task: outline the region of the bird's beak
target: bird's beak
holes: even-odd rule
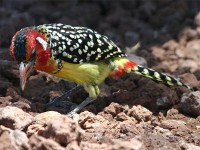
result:
[[[26,63],[21,62],[19,67],[20,79],[20,85],[22,92],[24,90],[27,78],[33,67],[33,63],[32,62]]]

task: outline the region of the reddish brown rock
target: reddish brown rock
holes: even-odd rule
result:
[[[104,127],[102,126],[107,124],[108,126],[109,121],[105,119],[102,116],[98,115],[95,116],[94,114],[90,112],[85,111],[81,113],[79,119],[79,121],[78,121],[80,125],[83,129],[94,129],[98,127]]]
[[[81,142],[80,148],[83,150],[103,150],[107,149],[107,150],[111,149],[111,146],[107,144],[103,143],[103,144],[92,143],[88,142]]]
[[[126,106],[119,105],[118,103],[114,103],[112,102],[109,106],[104,109],[104,113],[110,114],[113,116],[111,117],[115,117],[118,113],[125,111],[127,111],[128,107]]]
[[[29,126],[28,127],[26,131],[27,136],[31,137],[29,136],[33,135],[37,135],[41,133],[40,132],[45,130],[45,125],[39,124],[32,124]]]
[[[28,139],[25,133],[19,130],[12,130],[1,125],[0,128],[0,149],[3,150],[11,150],[16,149],[25,150],[30,148],[28,144]]]
[[[101,144],[91,143],[85,142],[81,142],[81,144],[80,148],[83,150],[95,150],[93,149],[100,150],[106,150],[104,149],[109,150],[147,150],[147,149],[144,145],[144,144],[135,139],[130,139],[132,140],[126,141],[114,140],[112,144],[113,145],[105,144]]]
[[[12,129],[19,129],[21,130],[28,126],[33,120],[33,117],[29,114],[16,107],[6,106],[8,107],[0,108],[0,124]]]
[[[144,144],[140,141],[136,139],[132,139],[129,141],[124,141],[120,142],[117,140],[114,141],[114,144],[111,149],[118,150],[147,150],[147,149]]]
[[[36,116],[35,117],[35,123],[38,124],[45,126],[44,128],[40,127],[42,126],[36,127],[37,132],[38,130],[38,135],[42,136],[46,138],[54,139],[54,140],[62,145],[68,146],[67,145],[72,142],[77,142],[78,145],[83,134],[83,132],[78,125],[78,124],[71,119],[66,116],[60,114],[56,112],[51,111],[49,112],[42,113]],[[31,131],[30,129],[29,131]]]
[[[34,135],[30,137],[29,142],[31,149],[40,150],[65,150],[65,148],[58,144],[58,143],[51,139],[47,139],[41,136],[35,135]]]
[[[171,143],[166,139],[162,136],[158,134],[142,134],[144,135],[140,135],[136,136],[136,139],[140,141],[140,142],[144,144],[144,146],[148,149],[153,149],[151,150],[158,149],[166,150],[173,149],[177,149],[180,147],[176,145]]]
[[[140,105],[136,106],[134,106],[129,110],[127,114],[130,116],[134,117],[136,120],[141,121],[149,121],[150,120],[152,116],[152,112],[145,108]]]
[[[182,80],[190,86],[194,88],[200,87],[200,81],[198,81],[194,74],[190,73],[186,73],[181,75],[180,76],[181,80]]]
[[[196,26],[200,26],[200,13],[197,13],[194,20],[196,25]]]
[[[176,120],[169,119],[167,120],[163,120],[159,126],[165,129],[169,129],[170,130],[175,129],[182,128],[186,129],[187,127],[186,128],[186,123],[184,121]]]
[[[8,96],[4,97],[0,97],[0,107],[4,107],[9,105],[13,102],[13,98],[11,96]]]

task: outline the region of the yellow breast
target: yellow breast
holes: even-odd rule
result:
[[[106,77],[110,74],[111,70],[109,67],[109,65],[102,62],[98,62],[93,64],[87,63],[79,64],[75,64],[64,62],[63,62],[62,66],[63,66],[61,70],[56,73],[55,74],[51,73],[52,75],[67,80],[75,82],[81,85],[88,84],[99,84],[104,81]]]

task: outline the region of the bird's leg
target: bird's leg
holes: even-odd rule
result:
[[[67,114],[68,117],[73,117],[74,114],[77,113],[90,103],[94,101],[95,99],[96,101],[96,99],[100,93],[100,91],[98,85],[94,84],[84,84],[83,86],[85,90],[89,93],[89,97],[85,99],[82,103],[75,107],[72,111]]]
[[[78,105],[72,102],[68,101],[65,100],[74,92],[77,91],[77,90],[83,88],[79,85],[78,85],[76,86],[63,94],[62,96],[58,97],[56,97],[53,101],[43,105],[45,106],[43,107],[47,108],[51,106],[61,106],[66,105],[64,106],[68,105],[66,106]]]
[[[77,113],[81,110],[86,106],[92,102],[96,100],[96,98],[93,98],[89,97],[87,98],[80,104],[66,115],[69,117],[73,117],[73,115]]]

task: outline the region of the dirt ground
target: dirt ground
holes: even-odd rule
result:
[[[200,2],[197,0],[186,1],[182,0],[151,0],[147,1],[133,0],[118,1],[114,2],[111,0],[88,0],[82,1],[74,0],[64,1],[44,0],[46,1],[32,0],[26,1],[0,0],[0,149],[5,150],[15,149],[24,150],[28,149],[41,150],[77,150],[81,149],[86,150],[117,150],[121,149],[128,150],[152,150],[156,149],[163,150],[200,150]],[[132,74],[127,74],[117,79],[108,78],[100,85],[101,93],[97,100],[88,106],[79,114],[74,115],[73,119],[66,117],[66,113],[73,109],[75,105],[70,106],[63,100],[63,105],[55,107],[44,107],[46,103],[51,102],[55,98],[74,87],[74,83],[55,78],[41,72],[33,71],[27,82],[25,90],[22,92],[19,87],[19,75],[18,68],[9,55],[9,47],[12,36],[16,32],[23,27],[52,22],[60,22],[73,25],[86,26],[94,29],[101,33],[106,35],[122,48],[128,55],[128,57],[132,60],[161,72],[169,74],[180,79],[192,87],[193,91],[187,89],[182,87],[176,88],[170,88],[146,78]],[[65,100],[78,104],[89,95],[81,88]]]

